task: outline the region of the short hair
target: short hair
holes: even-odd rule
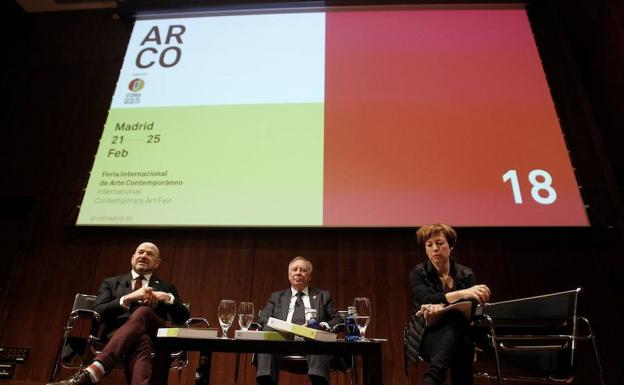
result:
[[[290,268],[293,263],[299,260],[306,262],[309,268],[309,273],[312,273],[313,269],[313,266],[311,262],[307,259],[301,256],[296,256],[289,262],[288,267],[288,272],[290,272]]]
[[[443,234],[448,242],[450,247],[454,247],[456,243],[457,238],[457,234],[455,230],[451,227],[445,224],[428,224],[430,225],[425,225],[419,228],[416,233],[417,239],[419,245],[424,247],[426,241],[433,236],[439,234]]]

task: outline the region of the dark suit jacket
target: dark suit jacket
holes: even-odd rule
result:
[[[138,305],[134,304],[127,310],[121,307],[120,302],[121,297],[132,292],[132,277],[130,273],[107,278],[102,283],[98,291],[98,295],[94,306],[94,310],[99,313],[105,325],[102,335],[107,336],[126,322],[132,312]],[[183,324],[190,316],[189,311],[180,299],[175,287],[171,284],[152,275],[148,284],[156,291],[161,291],[171,293],[174,297],[174,303],[170,305],[160,302],[154,310],[163,320],[171,321],[176,324]]]
[[[342,321],[331,298],[329,291],[323,290],[317,288],[309,287],[308,291],[311,307],[317,310],[318,322],[327,322],[331,328]],[[291,288],[272,293],[266,305],[259,316],[258,322],[264,327],[270,317],[286,320],[292,295]]]

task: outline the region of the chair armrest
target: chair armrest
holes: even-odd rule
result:
[[[210,323],[209,322],[206,318],[200,317],[192,317],[185,321],[184,327],[188,328],[192,325],[191,324],[198,322],[204,324],[205,327],[208,328],[210,327]]]
[[[577,316],[576,318],[577,324],[577,328],[576,333],[577,333],[582,329],[583,334],[575,334],[577,335],[575,337],[582,340],[589,339],[593,339],[594,337],[592,329],[589,320],[586,318],[581,316]]]
[[[97,339],[97,335],[99,330],[101,316],[96,311],[88,309],[76,309],[71,312],[65,329],[67,333],[72,330],[75,322],[79,319],[86,319],[91,321],[90,333],[89,338],[92,339]]]
[[[97,322],[99,322],[101,318],[99,314],[95,311],[94,310],[82,309],[75,309],[77,310],[73,310],[70,314],[70,318],[74,319],[81,318],[88,318],[93,320]]]
[[[333,333],[337,333],[346,331],[345,324],[346,323],[338,323],[332,327],[331,326],[329,331]]]

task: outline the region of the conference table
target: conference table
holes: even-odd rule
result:
[[[363,372],[363,385],[383,385],[382,368],[382,340],[372,340],[352,342],[341,340],[329,342],[305,341],[279,341],[257,340],[223,339],[206,339],[159,337],[156,343],[173,351],[183,350],[188,351],[200,351],[200,357],[196,380],[197,385],[209,383],[212,357],[212,352],[251,353],[302,354],[327,354],[360,356],[362,360]]]

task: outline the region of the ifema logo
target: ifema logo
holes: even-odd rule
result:
[[[128,89],[132,92],[140,92],[143,88],[145,84],[144,80],[140,78],[136,78],[132,80],[131,80],[128,86]]]
[[[127,93],[124,99],[124,104],[139,104],[141,100],[141,95],[140,91],[144,88],[145,84],[144,80],[140,78],[136,78],[129,81],[128,88],[131,93]]]

